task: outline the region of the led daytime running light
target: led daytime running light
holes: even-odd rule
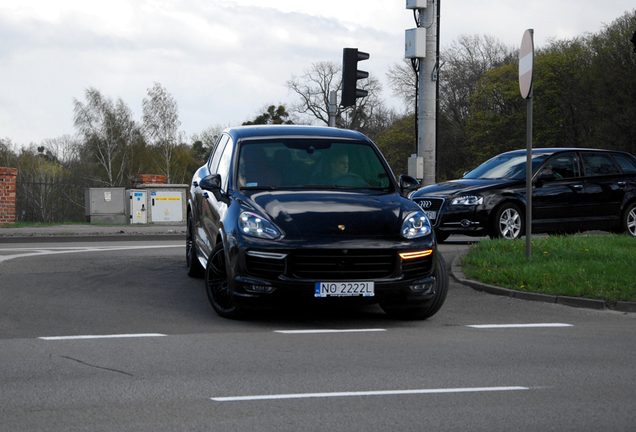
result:
[[[433,249],[429,249],[427,250],[412,252],[400,253],[399,255],[403,260],[407,260],[412,259],[421,258],[429,256],[433,253]]]

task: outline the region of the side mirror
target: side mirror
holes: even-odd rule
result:
[[[399,185],[402,191],[404,191],[409,192],[419,188],[420,186],[420,182],[415,178],[411,176],[407,175],[400,175],[399,178]]]
[[[221,178],[220,174],[212,174],[203,178],[199,183],[199,187],[204,190],[214,192],[219,192],[221,188]]]

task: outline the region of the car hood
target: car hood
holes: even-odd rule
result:
[[[459,179],[440,183],[424,187],[414,192],[410,197],[413,199],[423,197],[446,197],[470,194],[478,194],[481,192],[496,188],[511,187],[519,183],[517,180],[493,179]]]
[[[415,203],[395,193],[385,193],[369,194],[369,192],[337,191],[257,191],[244,193],[245,200],[243,207],[253,207],[255,211],[265,216],[282,230],[287,238],[333,237],[343,238],[366,237],[385,238],[399,236],[404,219],[408,214],[420,210]]]

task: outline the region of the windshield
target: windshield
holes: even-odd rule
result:
[[[340,142],[328,140],[306,139],[296,139],[249,141],[242,143],[240,149],[237,180],[240,188],[270,189],[287,188],[358,188],[387,189],[391,184],[389,177],[390,173],[385,168],[374,148],[367,142]]]
[[[524,153],[523,155],[499,155],[485,162],[465,175],[464,178],[469,179],[497,179],[524,180],[526,176],[526,167],[527,157]],[[532,168],[534,174],[538,166],[550,155],[544,154],[532,154]]]

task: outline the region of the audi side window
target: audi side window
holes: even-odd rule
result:
[[[582,157],[585,169],[586,176],[597,176],[615,174],[619,174],[619,169],[610,157],[610,155],[598,153],[583,153]]]
[[[630,160],[625,157],[621,155],[613,155],[614,160],[617,162],[621,169],[624,173],[636,173],[636,167]]]
[[[575,153],[566,153],[564,154],[560,154],[553,157],[548,161],[542,170],[544,172],[552,173],[557,179],[580,177],[578,161]]]

